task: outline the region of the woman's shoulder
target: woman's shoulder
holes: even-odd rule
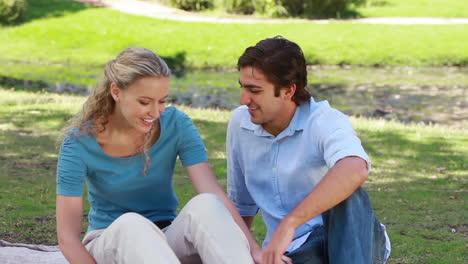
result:
[[[93,135],[91,122],[86,122],[80,127],[74,127],[69,129],[67,133],[66,131],[63,139],[62,144],[86,144]]]
[[[162,115],[162,118],[169,119],[177,120],[177,119],[189,117],[187,115],[179,109],[174,106],[170,106],[166,108]]]
[[[163,114],[161,115],[161,119],[164,126],[168,127],[172,126],[179,127],[192,122],[189,116],[188,115],[177,108],[173,106],[169,106],[171,107],[167,107]]]
[[[197,130],[196,129],[191,119],[188,115],[177,108],[173,106],[168,107],[160,118],[163,131],[172,135],[172,136],[179,135],[185,135],[191,131]]]

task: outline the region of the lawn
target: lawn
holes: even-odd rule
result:
[[[359,118],[351,119],[373,162],[373,170],[365,187],[372,198],[377,215],[387,226],[393,245],[391,263],[466,263],[466,244],[468,233],[466,228],[467,208],[466,198],[468,163],[468,131],[441,126],[405,125],[399,123]],[[57,152],[56,140],[67,119],[78,111],[85,97],[39,92],[21,91],[1,88],[0,93],[0,140],[1,144],[0,167],[0,239],[16,242],[56,244],[54,210],[55,204],[55,175]],[[199,108],[179,107],[193,119],[205,142],[211,163],[220,183],[226,185],[226,165],[224,148],[225,128],[231,112]],[[178,163],[174,180],[176,191],[182,206],[195,193],[185,172]],[[259,242],[265,230],[258,216],[254,226],[254,234]]]
[[[46,5],[46,0],[36,0],[30,7],[30,12],[24,24],[0,27],[0,75],[24,79],[88,83],[99,75],[103,65],[120,51],[129,46],[137,46],[149,48],[165,58],[173,68],[234,68],[238,58],[245,48],[264,38],[281,35],[297,42],[303,49],[309,64],[358,65],[370,66],[379,65],[435,66],[450,65],[468,65],[468,42],[467,25],[375,25],[334,22],[327,24],[299,23],[271,24],[220,24],[177,22],[130,15],[102,8],[96,8],[64,0],[56,0]]]
[[[359,14],[364,17],[434,17],[457,18],[468,18],[468,1],[464,0],[367,0],[367,4],[356,9]]]

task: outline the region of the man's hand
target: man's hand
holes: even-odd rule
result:
[[[288,257],[283,255],[284,253],[294,238],[295,228],[292,224],[288,223],[287,218],[280,222],[280,223],[273,235],[267,246],[262,253],[262,264],[282,264],[286,263],[288,264],[292,264],[292,260]]]

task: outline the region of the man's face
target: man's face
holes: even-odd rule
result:
[[[287,127],[291,119],[291,106],[295,109],[295,105],[290,96],[288,96],[288,89],[281,89],[278,98],[274,94],[274,85],[270,82],[267,79],[263,72],[251,66],[240,68],[240,77],[239,82],[242,89],[240,99],[240,104],[248,106],[248,110],[251,116],[251,121],[256,124],[262,125],[264,129],[275,136],[280,133],[283,129]]]

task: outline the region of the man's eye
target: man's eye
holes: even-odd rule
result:
[[[166,102],[166,100],[162,100],[164,101],[159,101],[160,104],[165,104]]]
[[[147,105],[150,103],[147,102],[139,101],[141,105]]]

